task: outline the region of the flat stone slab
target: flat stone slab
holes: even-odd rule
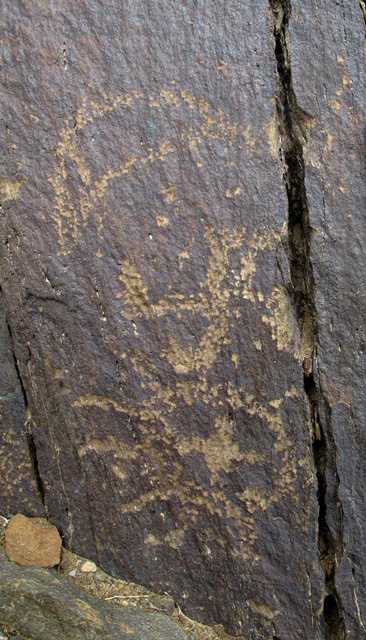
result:
[[[157,613],[149,613],[129,608],[120,609],[88,594],[81,588],[60,577],[55,570],[31,567],[20,567],[8,561],[4,550],[0,547],[0,624],[8,631],[20,634],[35,640],[89,640],[184,640],[186,635],[167,616]]]

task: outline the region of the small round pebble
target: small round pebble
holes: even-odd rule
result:
[[[110,576],[102,570],[99,568],[98,568],[95,576],[96,580],[101,581],[110,579]]]
[[[77,572],[76,569],[71,570],[68,574],[69,576],[74,577],[75,577]]]
[[[97,567],[95,563],[91,561],[85,561],[81,567],[81,571],[84,573],[95,572],[97,571]]]

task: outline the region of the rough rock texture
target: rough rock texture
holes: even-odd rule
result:
[[[6,559],[4,551],[0,547],[0,624],[6,629],[36,640],[108,640],[184,640],[184,633],[168,617],[158,613],[149,613],[129,608],[116,608],[88,594],[82,589],[59,577],[56,572],[39,568],[21,568]]]
[[[0,289],[0,360],[1,364],[0,383],[0,496],[0,513],[14,514],[19,511],[29,515],[43,515],[44,511],[37,477],[33,463],[33,453],[34,447],[29,425],[21,381],[18,374],[17,365],[13,350],[10,330],[6,319],[2,294]]]
[[[6,165],[0,185],[5,196],[1,221],[2,287],[19,370],[31,420],[33,463],[47,510],[70,547],[117,574],[171,593],[189,614],[251,640],[273,639],[366,637],[363,486],[365,430],[362,380],[365,276],[362,269],[364,181],[362,134],[365,91],[363,57],[365,25],[360,4],[306,1],[292,6],[286,0],[113,2],[76,3],[6,0],[5,84],[8,91],[3,126]]]
[[[61,549],[62,541],[56,527],[43,518],[28,518],[20,514],[16,514],[9,522],[6,529],[5,538],[6,551],[8,559],[22,566],[29,566],[52,567],[59,564],[61,556]]]
[[[365,214],[366,208],[365,83],[365,2],[360,3],[346,2],[322,7],[322,20],[307,29],[303,24],[310,24],[310,1],[294,3],[289,28],[289,40],[291,44],[293,86],[299,105],[313,116],[313,125],[303,152],[305,175],[304,185],[308,208],[309,224],[314,233],[309,256],[313,267],[314,303],[318,341],[313,369],[318,427],[317,466],[323,480],[320,486],[320,548],[326,572],[329,594],[324,605],[332,629],[342,631],[350,638],[366,638],[366,496],[365,492],[366,460],[363,454],[366,446],[366,399],[365,388],[366,366],[366,281],[365,258],[366,235]]]

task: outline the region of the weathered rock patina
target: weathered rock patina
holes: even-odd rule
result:
[[[1,364],[0,385],[0,419],[1,423],[0,434],[0,514],[14,514],[20,511],[27,515],[43,515],[44,511],[37,473],[34,467],[34,445],[27,413],[28,409],[25,403],[24,395],[12,344],[12,338],[6,317],[2,294],[0,290],[0,360]]]
[[[334,637],[366,638],[366,566],[361,550],[365,544],[366,501],[364,488],[365,478],[366,397],[364,387],[366,372],[365,344],[366,308],[365,248],[366,242],[365,212],[366,208],[365,119],[366,86],[365,57],[366,12],[364,0],[331,6],[322,1],[319,14],[313,11],[311,2],[294,2],[288,29],[288,39],[291,44],[292,74],[294,89],[299,104],[313,119],[310,135],[303,146],[304,180],[312,238],[310,254],[314,283],[314,305],[316,312],[317,340],[313,370],[319,433],[317,457],[318,471],[323,479],[320,485],[320,550],[326,573],[327,593],[325,609]]]
[[[47,512],[69,546],[115,573],[172,594],[188,614],[249,639],[294,639],[341,638],[347,629],[364,635],[362,559],[357,555],[363,501],[359,480],[347,470],[346,460],[362,447],[362,390],[356,363],[362,327],[352,319],[360,305],[361,273],[354,273],[361,248],[361,127],[363,14],[355,0],[349,15],[308,1],[292,9],[287,1],[151,2],[105,4],[96,0],[83,5],[35,1],[6,3],[8,24],[5,61],[6,107],[2,128],[6,142],[1,269],[6,313],[31,421],[34,466]],[[348,519],[357,505],[360,514],[335,543],[342,498]],[[350,23],[358,45],[343,36]],[[343,232],[345,206],[353,216]],[[346,140],[352,148],[342,166]],[[350,539],[352,559],[343,552]],[[325,211],[338,212],[330,223]],[[336,582],[348,571],[343,588]]]

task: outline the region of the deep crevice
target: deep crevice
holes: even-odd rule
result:
[[[32,468],[37,488],[43,505],[46,510],[45,499],[45,495],[44,486],[39,470],[37,454],[33,434],[29,425],[27,432],[27,442],[30,454],[32,464]]]
[[[338,477],[335,464],[336,456],[334,442],[330,428],[330,416],[327,412],[328,407],[316,375],[316,352],[318,340],[318,329],[315,302],[315,285],[311,260],[311,247],[312,233],[307,202],[305,183],[305,166],[303,154],[303,146],[306,141],[307,132],[313,123],[313,118],[298,106],[293,86],[290,58],[286,37],[291,13],[291,0],[269,0],[274,20],[275,55],[279,82],[279,93],[277,101],[277,113],[280,137],[280,152],[288,203],[288,255],[291,279],[288,290],[296,315],[300,333],[304,380],[304,389],[308,402],[312,429],[313,447],[313,456],[317,479],[318,519],[318,550],[325,577],[325,596],[323,606],[323,631],[325,640],[344,640],[346,636],[342,606],[336,589],[335,576],[337,557],[342,551],[341,537],[336,541],[328,525],[327,512],[329,508],[329,490],[327,486],[327,470],[331,469],[337,483]],[[342,529],[341,512],[336,504],[335,506],[340,532]],[[320,419],[320,406],[325,407],[325,418]]]
[[[43,505],[46,512],[45,495],[44,485],[40,474],[36,447],[31,427],[31,421],[29,405],[27,396],[18,364],[14,349],[14,341],[11,327],[7,321],[7,327],[10,338],[11,345],[14,364],[22,395],[26,418],[26,425],[27,431],[26,436],[32,469],[36,486]]]
[[[360,0],[360,2],[359,2],[361,10],[362,10],[365,24],[366,26],[366,1],[364,0]]]

